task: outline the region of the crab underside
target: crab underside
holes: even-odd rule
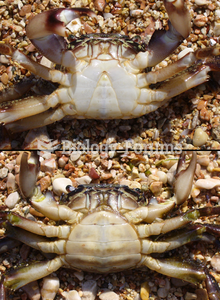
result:
[[[8,131],[17,132],[47,125],[64,118],[95,119],[126,119],[135,118],[156,110],[171,98],[208,80],[211,71],[218,74],[220,47],[200,49],[195,52],[190,52],[172,64],[158,71],[145,71],[154,66],[171,54],[190,33],[190,15],[183,0],[173,1],[164,0],[164,4],[169,15],[170,19],[168,31],[163,30],[155,31],[148,45],[137,43],[119,34],[108,35],[104,34],[92,34],[73,40],[67,47],[66,36],[66,25],[73,20],[85,15],[91,18],[97,18],[96,14],[91,10],[83,8],[62,8],[46,11],[34,17],[29,23],[26,28],[27,35],[38,50],[56,65],[61,65],[65,72],[43,66],[32,60],[19,51],[4,43],[0,43],[0,53],[10,56],[23,67],[46,80],[59,85],[51,94],[35,96],[21,99],[22,95],[34,84],[29,80],[26,85],[22,84],[1,93],[0,122],[5,125]],[[218,75],[213,76],[218,80]],[[160,83],[158,88],[156,83]]]

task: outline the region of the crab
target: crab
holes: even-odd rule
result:
[[[18,132],[44,126],[66,118],[91,119],[125,119],[136,118],[156,110],[169,101],[169,99],[208,80],[210,71],[219,71],[220,47],[201,49],[194,52],[190,52],[172,64],[157,71],[146,71],[156,65],[172,53],[190,33],[190,14],[183,0],[163,0],[164,4],[170,19],[168,31],[156,29],[148,45],[138,43],[120,34],[90,34],[73,39],[68,45],[65,38],[68,34],[65,25],[84,15],[94,19],[98,16],[91,10],[84,8],[59,8],[46,11],[32,18],[26,28],[27,36],[40,53],[57,65],[63,66],[60,70],[48,68],[32,60],[21,52],[4,43],[0,43],[0,53],[11,57],[23,67],[47,81],[58,84],[57,89],[48,95],[29,97],[22,99],[22,95],[29,89],[32,84],[29,80],[26,86],[22,84],[1,92],[0,122],[5,125],[7,130],[11,132]]]
[[[38,156],[35,151],[30,154],[24,151],[21,158],[20,175],[20,187],[22,195],[30,200],[31,205],[38,211],[58,224],[56,225],[46,224],[28,219],[13,212],[0,210],[1,227],[4,228],[6,237],[17,240],[45,253],[56,254],[52,259],[35,263],[6,273],[2,279],[4,286],[10,289],[17,289],[33,281],[44,277],[63,267],[97,273],[111,273],[144,266],[165,275],[181,279],[196,284],[206,280],[210,300],[217,300],[220,296],[220,291],[218,285],[207,271],[190,261],[177,260],[172,258],[167,259],[155,257],[151,254],[160,254],[176,248],[193,241],[202,240],[212,243],[216,241],[220,230],[218,225],[194,223],[199,217],[219,214],[220,207],[205,207],[188,211],[181,215],[168,219],[160,219],[177,205],[184,203],[190,194],[196,165],[196,155],[193,151],[191,160],[187,169],[181,170],[185,160],[185,155],[181,156],[178,163],[173,197],[159,204],[151,203],[147,206],[139,206],[139,201],[143,196],[139,190],[132,190],[126,186],[101,184],[91,185],[81,185],[76,188],[69,186],[65,189],[69,192],[62,197],[62,205],[56,202],[51,193],[41,194],[40,187],[35,186],[39,165]],[[2,238],[2,243],[7,251],[7,242]]]

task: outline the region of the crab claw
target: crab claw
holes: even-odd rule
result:
[[[62,64],[62,51],[66,49],[66,43],[64,38],[67,34],[66,33],[65,26],[71,21],[84,15],[92,17],[96,17],[96,14],[92,11],[88,9],[84,8],[56,8],[58,9],[49,10],[35,16],[29,23],[26,28],[27,35],[33,44],[40,50],[43,55],[57,64]]]
[[[148,66],[154,66],[161,61],[167,57],[171,53],[180,45],[184,38],[187,38],[190,33],[191,29],[191,19],[190,14],[185,4],[184,0],[164,0],[164,4],[166,9],[169,16],[169,31],[160,30],[156,30],[153,35],[150,41],[148,47],[149,52],[150,50],[149,61]]]
[[[36,187],[37,175],[38,173],[40,168],[38,152],[32,151],[30,156],[28,152],[25,152],[22,154],[20,166],[19,185],[22,195],[26,198],[30,198],[34,193],[35,185]]]
[[[189,196],[192,189],[193,180],[195,172],[196,164],[196,153],[192,151],[192,156],[191,160],[187,169],[185,170],[180,171],[184,162],[185,162],[185,154],[182,154],[178,162],[176,177],[174,187],[175,196],[177,205],[179,205],[185,202]]]

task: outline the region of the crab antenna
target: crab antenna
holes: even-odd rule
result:
[[[32,151],[30,156],[29,152],[25,152],[22,154],[20,166],[19,185],[22,194],[24,198],[29,198],[34,195],[34,190],[36,185],[37,175],[39,171],[40,167],[39,161],[39,157],[36,151]]]

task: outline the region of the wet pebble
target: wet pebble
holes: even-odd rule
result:
[[[0,178],[2,179],[6,177],[7,177],[8,173],[9,170],[7,170],[9,169],[4,167],[0,169]]]
[[[70,160],[74,162],[75,161],[76,161],[80,158],[81,154],[81,152],[79,151],[73,151],[70,156]]]
[[[197,128],[194,133],[193,140],[193,145],[196,147],[200,147],[202,146],[207,142],[208,138],[208,134],[200,128]]]
[[[53,185],[52,183],[54,193],[59,196],[63,193],[67,193],[66,187],[69,185],[72,185],[72,181],[68,178],[57,178],[53,180]]]
[[[114,292],[107,289],[99,296],[99,299],[104,300],[119,300],[119,296]]]
[[[199,179],[195,182],[195,186],[198,188],[205,189],[211,189],[215,187],[220,186],[220,179],[211,178],[207,178],[205,179]]]
[[[7,73],[3,73],[1,76],[1,82],[5,85],[7,85],[9,78]]]
[[[55,298],[57,291],[58,293],[59,285],[60,285],[59,278],[57,277],[48,276],[43,279],[43,285],[41,291],[42,300],[49,300],[47,299],[53,300]]]
[[[15,206],[18,202],[20,198],[20,196],[19,196],[18,192],[14,192],[10,194],[5,200],[5,205],[9,208],[14,208]]]
[[[82,300],[95,300],[97,292],[97,282],[94,280],[89,280],[85,282],[82,286],[82,290],[83,294],[82,296]]]

